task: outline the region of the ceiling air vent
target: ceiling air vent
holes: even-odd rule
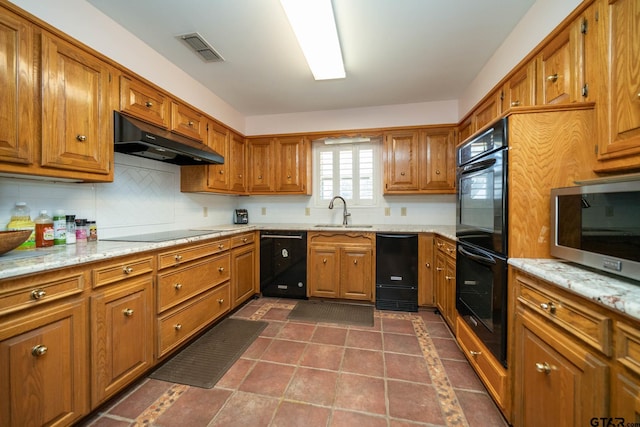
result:
[[[225,60],[200,34],[196,33],[191,33],[178,36],[176,37],[181,40],[203,59],[206,62],[221,62]]]

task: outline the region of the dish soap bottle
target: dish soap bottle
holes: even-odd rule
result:
[[[31,249],[35,248],[35,225],[30,216],[30,210],[25,202],[17,202],[12,210],[10,221],[5,228],[9,231],[16,230],[32,230],[31,236],[16,249]]]
[[[35,225],[36,243],[37,248],[45,247],[49,247],[54,245],[54,232],[53,219],[47,215],[47,210],[41,210],[39,215],[34,221]]]

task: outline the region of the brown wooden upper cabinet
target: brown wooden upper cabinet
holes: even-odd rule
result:
[[[125,113],[166,129],[169,127],[169,123],[170,103],[167,94],[130,76],[122,75],[120,78],[120,110]]]
[[[248,190],[250,194],[311,194],[311,156],[310,141],[305,136],[268,137],[248,139],[248,153],[249,179]]]
[[[600,71],[600,77],[605,83],[599,101],[609,108],[598,108],[598,122],[603,132],[599,135],[598,158],[601,161],[596,170],[611,171],[640,168],[640,79],[639,75],[640,53],[640,0],[602,0],[600,10],[604,16],[602,28],[601,48],[610,48],[605,57],[609,61],[608,68],[602,67]]]
[[[200,112],[184,104],[174,100],[171,103],[171,117],[170,130],[181,135],[192,138],[203,143],[206,136],[206,119]]]
[[[583,100],[583,88],[586,92],[584,77],[584,34],[588,31],[584,19],[578,19],[559,33],[542,48],[537,58],[537,105],[578,102]]]
[[[534,104],[535,100],[535,61],[531,61],[516,71],[507,81],[503,86],[502,109],[503,112],[512,107],[529,106]]]
[[[454,132],[452,127],[415,130],[386,132],[384,136],[383,160],[384,166],[384,194],[420,194],[455,193],[455,171]]]

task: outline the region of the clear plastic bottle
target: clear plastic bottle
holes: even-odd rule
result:
[[[76,242],[76,230],[75,215],[66,215],[66,244],[75,244]]]
[[[62,245],[66,244],[66,216],[63,210],[57,209],[59,210],[54,211],[53,219],[54,231],[54,245]]]
[[[79,243],[86,243],[87,241],[87,228],[86,219],[77,219],[75,220],[76,226],[76,242]]]
[[[30,210],[25,202],[17,202],[12,210],[10,222],[7,224],[6,229],[10,231],[13,230],[32,230],[31,236],[16,249],[30,249],[35,248],[36,244],[35,233],[35,225],[30,216]]]
[[[54,246],[54,230],[53,219],[47,214],[47,210],[41,210],[39,215],[34,221],[35,225],[36,243],[36,247],[40,248],[45,247]]]

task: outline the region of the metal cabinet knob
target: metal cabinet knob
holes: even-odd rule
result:
[[[521,104],[519,100],[518,100],[511,102],[511,106],[514,107],[520,106],[520,104]]]
[[[223,170],[219,170],[219,172],[217,172],[221,175],[225,173],[224,172]]]
[[[439,170],[437,170],[435,171],[436,175],[440,175],[441,173],[441,171]]]
[[[224,248],[224,244],[219,244],[218,247],[219,249],[223,249]]]
[[[479,351],[470,350],[469,352],[471,356],[475,357],[481,355],[482,353],[483,352]]]
[[[179,324],[174,325],[174,329],[177,331],[181,330],[182,326],[182,325],[178,323]]]
[[[322,262],[326,264],[327,263],[327,259],[325,258],[323,258]]]
[[[76,137],[77,141],[81,142],[85,142],[87,139],[88,138],[84,135],[77,135]]]
[[[219,272],[223,272],[224,271],[224,267],[219,267],[218,270]]]
[[[188,121],[188,123],[187,123],[189,127],[193,127],[194,126],[194,122],[192,121]]]
[[[436,270],[438,271],[442,271],[445,269],[441,267],[436,267]]]
[[[542,373],[546,374],[550,374],[550,373],[552,369],[550,365],[546,362],[541,363],[539,362],[535,364],[536,371]]]
[[[123,273],[125,274],[129,274],[133,272],[134,271],[132,267],[128,266],[124,266],[126,267],[123,267]]]
[[[45,345],[37,345],[32,348],[31,354],[36,357],[40,357],[45,355],[47,353],[48,349]]]
[[[130,317],[134,314],[134,310],[129,308],[128,308],[124,310],[123,309],[123,313],[126,317]]]
[[[216,301],[220,304],[223,304],[224,303],[224,299],[221,298]]]
[[[400,174],[401,176],[405,176],[405,172],[401,172]]]
[[[175,289],[178,290],[182,289],[183,285],[180,283],[176,283],[174,286]]]
[[[45,297],[46,295],[46,291],[42,289],[34,289],[36,290],[32,290],[31,295],[32,299],[37,300],[39,300]]]
[[[452,276],[445,275],[445,279],[448,280],[452,280],[456,277]]]
[[[543,310],[548,311],[552,314],[555,314],[556,310],[556,306],[552,303],[554,302],[549,302],[547,303],[541,303],[540,306]]]
[[[354,265],[357,265],[358,264],[358,260],[356,258],[353,262]]]
[[[183,255],[175,255],[174,258],[176,261],[181,261],[183,257],[181,256]]]
[[[550,75],[546,77],[546,80],[552,83],[554,83],[558,80],[558,76],[559,77],[557,73]]]
[[[426,262],[428,263],[425,263],[426,268],[431,268],[431,267],[430,263]]]
[[[146,101],[145,106],[149,108],[151,108],[153,105],[154,104],[150,101]]]
[[[246,237],[242,239],[243,243],[246,243],[248,240]]]

